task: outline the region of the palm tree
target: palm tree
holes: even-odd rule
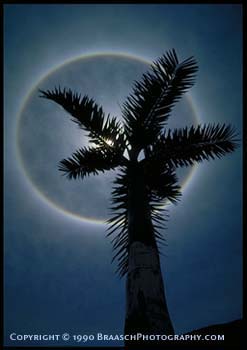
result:
[[[219,158],[226,154],[234,151],[237,146],[236,134],[231,125],[210,124],[187,128],[171,130],[165,128],[173,106],[194,83],[197,67],[196,61],[191,57],[179,63],[177,55],[173,48],[153,63],[149,72],[143,74],[142,79],[134,84],[133,92],[122,106],[122,123],[116,118],[104,114],[103,109],[87,96],[83,97],[67,88],[41,91],[41,97],[54,101],[61,106],[72,116],[72,120],[83,130],[87,132],[91,146],[79,149],[70,158],[60,161],[59,169],[70,179],[82,178],[112,169],[118,169],[112,192],[113,216],[108,220],[109,226],[108,236],[114,235],[112,241],[115,252],[113,259],[118,261],[117,272],[122,276],[127,275],[127,295],[125,329],[126,336],[141,333],[145,335],[152,334],[174,334],[166,302],[159,257],[159,243],[164,240],[161,230],[167,217],[164,205],[168,201],[176,203],[180,195],[180,190],[175,171],[178,167],[186,167],[205,160]],[[125,340],[127,345],[138,342]]]

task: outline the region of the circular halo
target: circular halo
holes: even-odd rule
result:
[[[145,64],[149,67],[152,63],[152,62],[144,58],[126,53],[104,52],[98,52],[100,53],[95,53],[78,56],[74,58],[67,60],[55,68],[47,72],[39,81],[34,84],[24,99],[18,114],[16,128],[16,133],[15,142],[17,158],[21,169],[31,188],[37,196],[40,199],[54,209],[61,213],[74,219],[93,224],[105,224],[105,220],[83,216],[73,212],[74,211],[67,210],[49,198],[34,182],[30,176],[24,164],[20,150],[19,143],[19,134],[21,118],[22,114],[25,109],[26,105],[34,92],[40,84],[53,74],[66,66],[77,62],[83,60],[104,57],[124,58]],[[185,178],[181,184],[181,189],[185,190],[192,178],[198,165],[193,165],[188,174]],[[195,123],[199,124],[200,121],[197,113],[192,99],[190,95],[186,93],[186,98],[193,112],[193,116]]]

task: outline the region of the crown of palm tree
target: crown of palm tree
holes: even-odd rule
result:
[[[112,239],[113,247],[116,252],[112,260],[118,260],[118,271],[122,277],[126,273],[129,241],[128,236],[128,195],[133,171],[142,173],[145,185],[146,199],[154,226],[154,233],[157,240],[163,240],[160,230],[166,217],[161,213],[165,200],[175,202],[179,199],[180,193],[175,172],[175,168],[192,165],[203,160],[213,159],[234,151],[237,146],[236,132],[231,125],[210,124],[182,129],[166,130],[165,127],[173,107],[186,91],[193,86],[198,67],[193,57],[187,59],[179,63],[175,50],[173,49],[153,63],[149,72],[143,75],[141,81],[135,82],[132,94],[128,97],[122,108],[123,122],[118,121],[116,117],[106,116],[102,108],[92,99],[87,96],[82,97],[68,89],[55,88],[54,90],[41,91],[41,97],[54,101],[65,109],[79,127],[87,132],[91,147],[84,147],[76,151],[70,158],[62,160],[59,165],[59,170],[66,174],[69,179],[83,178],[89,175],[93,175],[109,170],[119,168],[112,194],[114,216],[108,220],[109,226],[108,237],[117,231],[117,235]],[[145,157],[139,160],[138,156],[142,150]]]

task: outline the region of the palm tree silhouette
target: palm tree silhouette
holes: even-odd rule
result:
[[[118,168],[112,192],[113,216],[108,220],[109,226],[108,236],[114,235],[112,241],[115,252],[113,259],[118,261],[118,273],[122,276],[127,275],[127,295],[125,329],[125,334],[174,334],[166,302],[159,257],[159,243],[164,240],[161,230],[167,217],[164,205],[167,201],[176,203],[181,195],[175,172],[178,167],[186,167],[205,160],[219,158],[226,154],[234,151],[237,146],[236,134],[231,125],[208,124],[172,130],[165,128],[173,106],[194,83],[196,73],[198,68],[195,59],[191,57],[179,63],[175,49],[167,52],[152,64],[150,71],[143,75],[140,81],[134,83],[133,91],[122,107],[123,121],[105,114],[95,101],[87,96],[83,97],[67,88],[41,91],[41,97],[54,101],[61,106],[72,116],[72,120],[83,130],[87,132],[91,146],[79,149],[70,158],[60,161],[59,170],[65,173],[69,179],[76,179]],[[132,341],[126,341],[126,345],[131,345]]]

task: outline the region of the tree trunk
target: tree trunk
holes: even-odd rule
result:
[[[166,302],[162,276],[160,266],[159,255],[154,233],[148,201],[146,193],[144,177],[140,169],[135,165],[130,174],[131,182],[129,188],[128,224],[129,244],[129,256],[128,265],[127,284],[126,288],[127,296],[125,330],[125,335],[135,335],[138,333],[145,335],[151,335],[174,334],[173,327],[170,319]],[[155,346],[155,342],[128,340],[125,343],[126,347],[132,347],[150,345]]]

